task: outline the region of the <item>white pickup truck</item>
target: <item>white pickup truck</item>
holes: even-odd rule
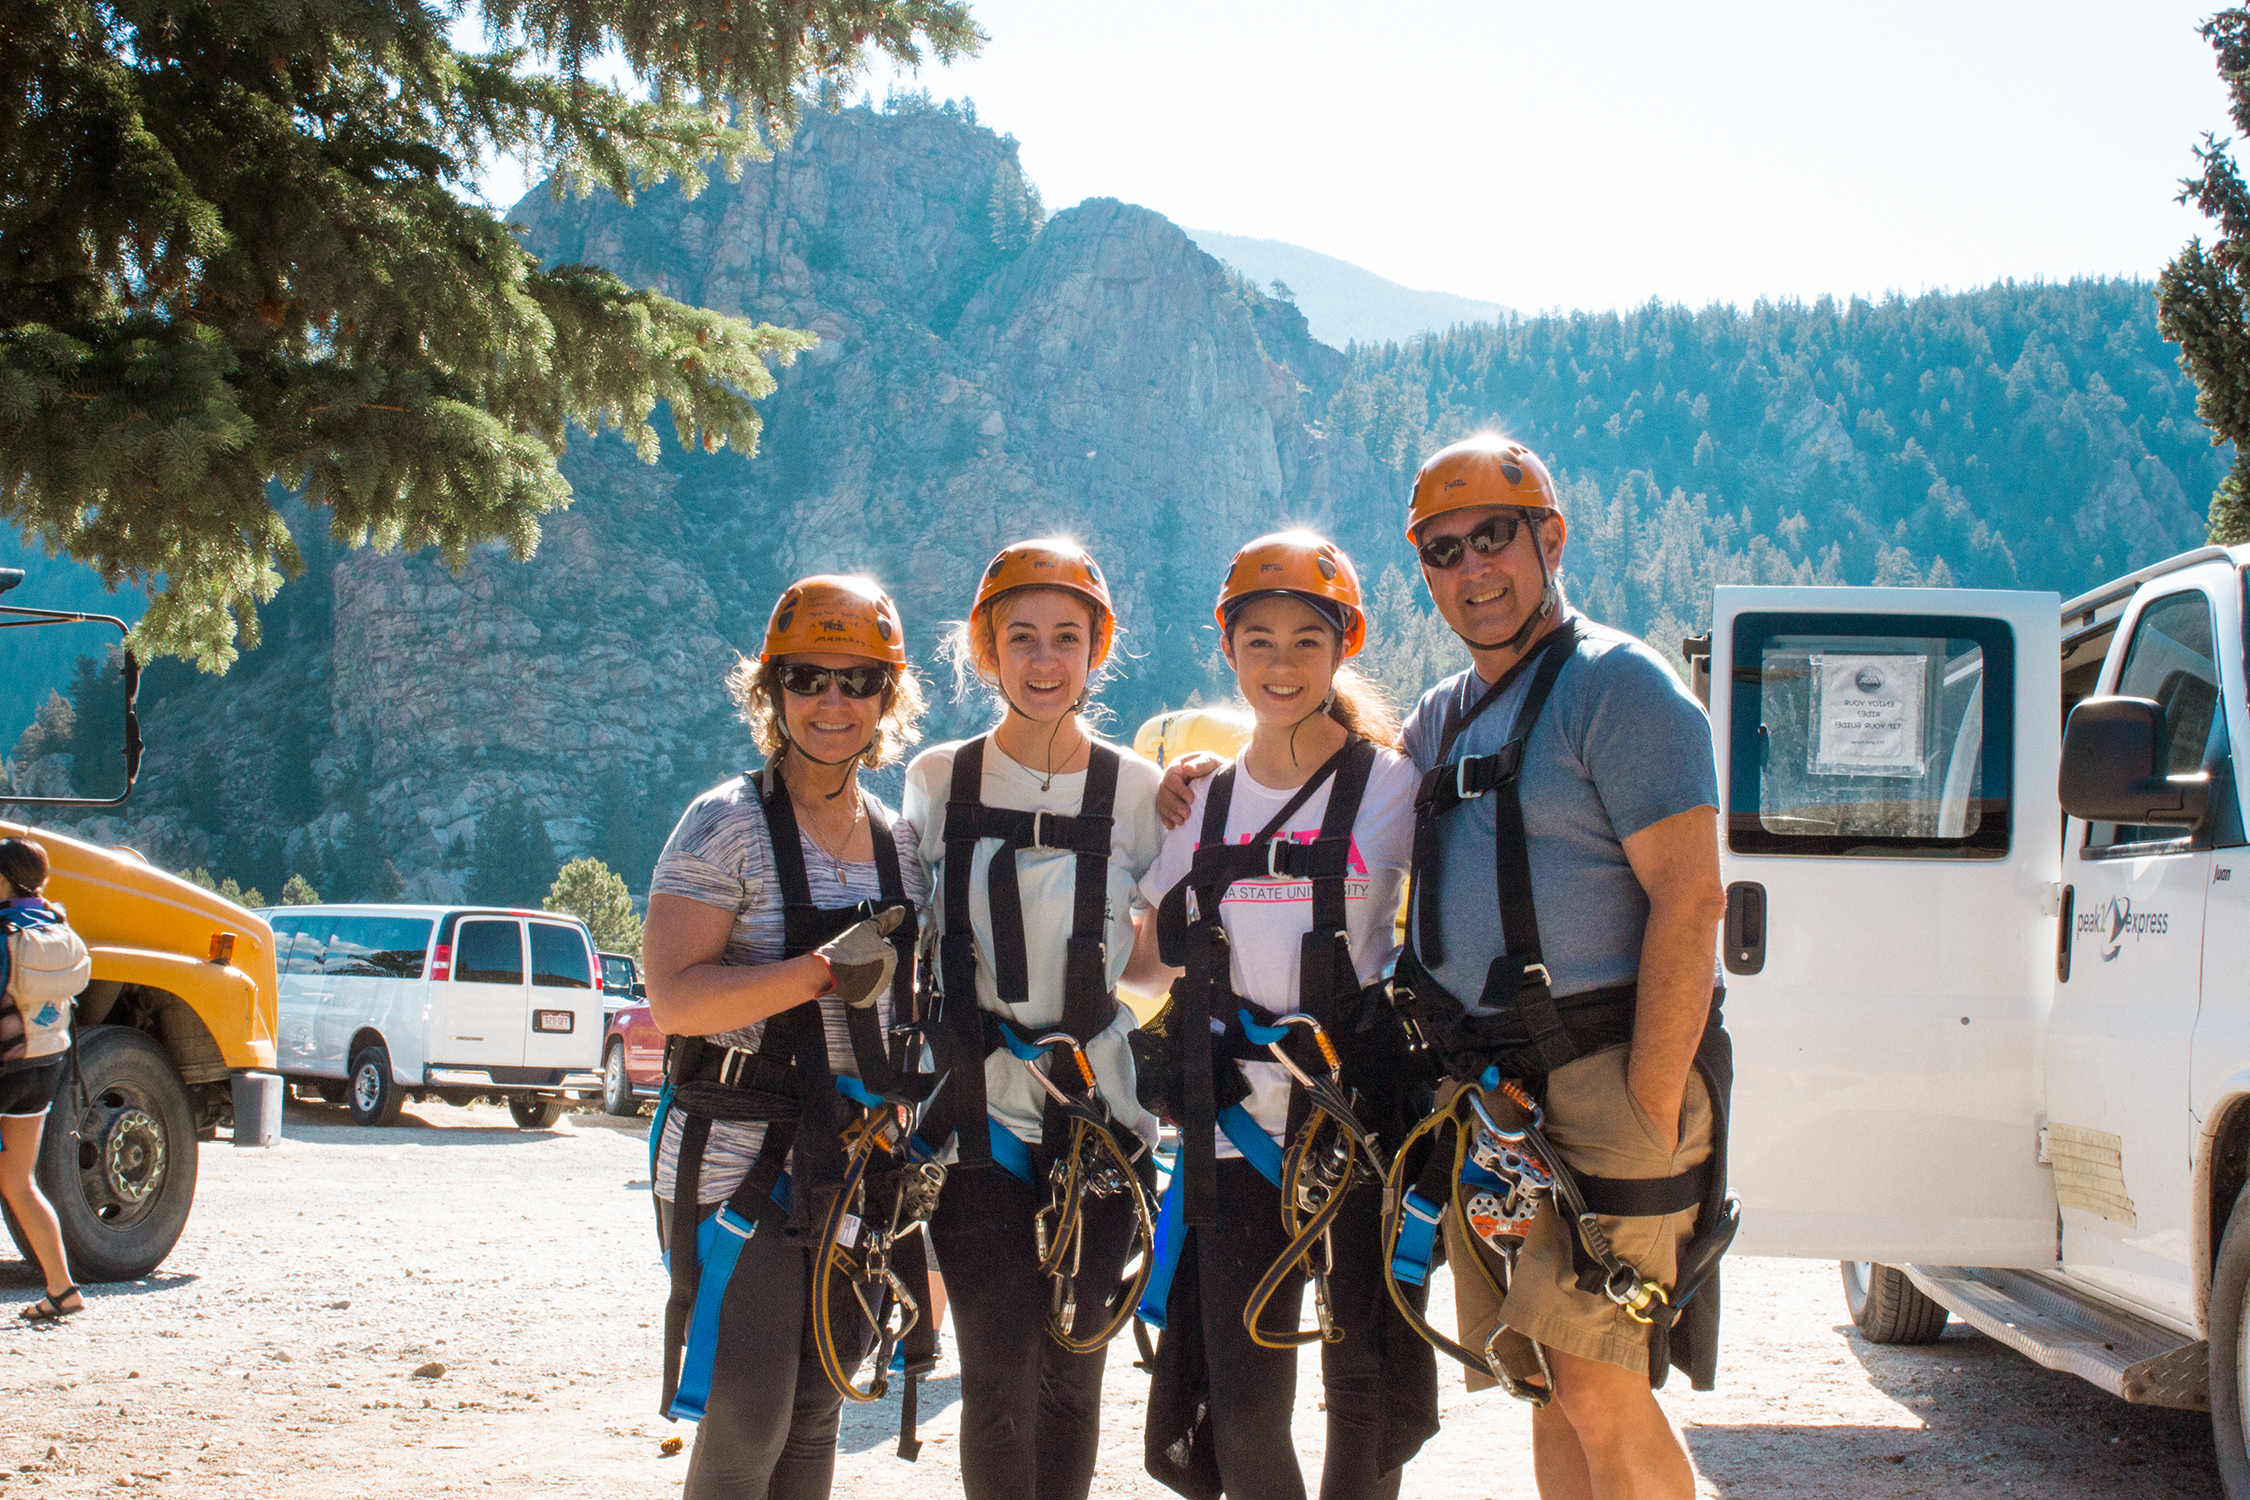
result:
[[[1688,643],[1699,690],[1712,711],[1724,814],[1726,1012],[1737,1058],[1730,1176],[1745,1205],[1741,1253],[1839,1259],[1853,1320],[1875,1342],[1934,1341],[1949,1313],[2034,1359],[2138,1402],[2210,1410],[2227,1495],[2250,1494],[2250,860],[2234,746],[2250,747],[2245,651],[2250,547],[2203,547],[2064,603],[2052,594],[1962,590],[1720,587],[1710,636]]]

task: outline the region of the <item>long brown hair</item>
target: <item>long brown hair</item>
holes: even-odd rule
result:
[[[1339,661],[1332,676],[1331,697],[1324,711],[1350,733],[1395,751],[1402,749],[1402,722],[1399,711],[1379,684],[1347,661]],[[1320,627],[1339,645],[1342,638],[1324,616]],[[1230,645],[1236,622],[1231,619],[1226,629]]]

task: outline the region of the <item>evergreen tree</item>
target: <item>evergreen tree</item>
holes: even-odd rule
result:
[[[2209,540],[2225,545],[2250,539],[2250,455],[2243,453],[2250,436],[2250,191],[2223,142],[2207,133],[2197,152],[2202,175],[2184,181],[2180,201],[2192,201],[2214,223],[2215,239],[2208,249],[2195,238],[2163,272],[2158,285],[2159,323],[2166,337],[2181,345],[2179,360],[2198,385],[2197,412],[2217,440],[2236,445],[2235,466],[2214,492],[2209,507]],[[2250,133],[2250,11],[2229,8],[2205,23],[2200,32],[2218,53],[2218,69],[2229,90],[2231,114],[2238,129]]]
[[[632,900],[624,880],[596,858],[579,858],[562,865],[542,906],[544,910],[571,913],[585,921],[598,951],[639,954],[643,921],[634,913]]]
[[[321,903],[320,893],[300,874],[292,874],[282,889],[280,905],[314,905]]]
[[[453,562],[488,539],[530,554],[541,516],[570,498],[554,459],[570,425],[620,429],[650,461],[660,449],[649,415],[664,401],[681,442],[754,451],[769,368],[809,345],[810,336],[692,308],[584,264],[543,268],[493,212],[459,197],[493,154],[519,151],[574,191],[604,188],[622,198],[668,177],[696,192],[714,158],[729,172],[787,138],[807,87],[835,94],[876,50],[906,64],[973,51],[982,38],[958,0],[476,0],[491,50],[457,52],[447,38],[464,3],[130,5],[123,0],[26,0],[9,8],[0,74],[0,222],[0,519],[155,596],[138,630],[144,645],[220,671],[259,636],[258,610],[300,558],[267,489],[274,477],[322,508],[338,541],[441,550]],[[587,77],[586,65],[615,49],[650,92],[640,99]]]
[[[73,718],[67,749],[74,756],[69,777],[78,795],[91,798],[113,797],[124,791],[125,697],[122,651],[113,647],[104,657],[80,656],[74,664],[70,690]]]
[[[466,900],[481,905],[516,906],[528,904],[536,892],[552,883],[559,860],[543,822],[530,809],[519,791],[511,788],[487,812],[477,825],[465,893]]]

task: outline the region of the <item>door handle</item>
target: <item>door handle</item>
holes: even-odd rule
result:
[[[2074,932],[2074,886],[2065,883],[2060,894],[2056,964],[2056,975],[2058,983],[2066,983],[2070,981]]]
[[[1736,882],[1727,886],[1723,960],[1727,972],[1738,975],[1754,975],[1762,970],[1765,960],[1767,922],[1767,898],[1765,888],[1757,882]]]

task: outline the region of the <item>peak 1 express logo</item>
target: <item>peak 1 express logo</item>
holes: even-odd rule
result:
[[[2102,945],[2101,958],[2106,963],[2118,958],[2126,938],[2159,937],[2168,935],[2169,912],[2134,911],[2129,898],[2117,895],[2101,906],[2079,913],[2076,920],[2077,932],[2082,935],[2096,935]]]

